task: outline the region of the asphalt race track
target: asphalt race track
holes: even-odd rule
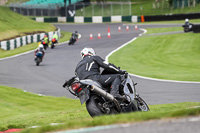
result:
[[[40,66],[36,66],[34,60],[34,52],[10,59],[0,60],[0,85],[9,86],[22,89],[26,91],[40,94],[60,97],[62,96],[71,98],[75,98],[66,90],[62,86],[65,80],[73,76],[76,65],[81,59],[80,55],[80,51],[85,47],[91,47],[95,49],[96,53],[104,58],[113,50],[134,38],[139,36],[143,31],[134,29],[134,25],[129,25],[129,31],[126,31],[126,26],[123,24],[116,23],[114,24],[55,24],[55,26],[60,27],[62,31],[69,31],[73,32],[77,30],[81,35],[81,39],[76,42],[75,45],[70,46],[67,44],[63,44],[55,47],[55,49],[47,49],[44,59]],[[151,80],[133,77],[134,81],[138,83],[136,87],[137,91],[144,100],[150,105],[155,104],[175,103],[188,101],[195,102],[200,102],[200,83],[187,83],[167,82]],[[152,27],[150,28],[165,27],[176,27],[181,25],[157,25],[138,25],[138,28],[145,28]],[[111,37],[112,38],[108,38],[107,35],[108,27],[110,27]],[[118,26],[121,26],[122,31],[118,33]],[[97,38],[98,33],[101,33],[101,39]],[[93,34],[93,40],[90,39],[90,34]]]
[[[200,116],[197,117],[192,117],[173,119],[157,120],[153,120],[145,122],[130,123],[124,124],[109,125],[103,126],[98,126],[94,127],[77,129],[68,131],[61,131],[55,133],[86,133],[84,132],[91,133],[112,133],[110,132],[119,133],[188,133],[192,132],[195,133],[199,133]]]

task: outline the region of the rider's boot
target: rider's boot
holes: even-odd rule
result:
[[[116,99],[122,101],[127,101],[127,98],[126,97],[119,94],[115,94],[114,97]]]
[[[116,85],[116,87],[111,89],[111,92],[110,92],[114,97],[114,98],[118,100],[123,101],[127,100],[126,97],[119,94],[119,85]]]

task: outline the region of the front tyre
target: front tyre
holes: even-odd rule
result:
[[[87,110],[91,117],[97,116],[105,114],[103,111],[103,107],[102,106],[105,101],[100,97],[95,95],[92,95],[88,101],[86,102],[86,106]]]
[[[137,97],[138,106],[138,110],[141,111],[145,111],[143,112],[150,111],[149,107],[148,106],[144,100],[140,97]]]

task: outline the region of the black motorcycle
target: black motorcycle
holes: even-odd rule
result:
[[[48,48],[48,43],[45,42],[43,38],[42,41],[41,39],[39,43],[42,44],[45,50]]]
[[[189,23],[191,24],[188,24],[182,25],[184,32],[188,32],[193,31],[193,24]]]
[[[36,52],[35,63],[36,61],[36,66],[40,66],[39,65],[42,61],[43,53],[42,52],[38,52],[37,54]]]
[[[74,34],[73,33],[68,44],[71,45],[73,45],[77,40],[77,36]]]
[[[63,85],[64,89],[66,87],[70,93],[79,98],[82,105],[85,101],[86,103],[86,107],[88,112],[92,117],[106,114],[115,114],[128,112],[141,111],[148,111],[150,110],[148,106],[144,100],[136,93],[135,85],[136,85],[131,78],[128,74],[128,73],[123,75],[124,78],[121,83],[119,91],[120,94],[126,97],[126,100],[121,101],[114,98],[109,92],[109,88],[103,88],[101,84],[95,81],[89,79],[81,80],[80,80],[76,77],[74,77],[64,83],[66,84]],[[103,72],[104,75],[108,72]]]

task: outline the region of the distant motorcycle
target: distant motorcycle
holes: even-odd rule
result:
[[[48,46],[48,42],[47,44],[44,40],[41,40],[38,45],[41,44],[43,44],[45,50],[46,50]]]
[[[128,112],[141,111],[148,111],[150,110],[148,106],[144,100],[136,93],[135,85],[136,85],[128,74],[127,72],[126,74],[122,75],[124,76],[124,80],[122,80],[119,91],[120,94],[125,96],[127,100],[123,101],[120,101],[114,98],[109,92],[109,87],[107,88],[103,88],[101,84],[97,82],[90,79],[80,80],[76,77],[74,77],[64,83],[63,87],[66,87],[70,93],[79,98],[82,105],[85,101],[86,103],[86,108],[91,117],[97,116],[105,114],[115,114]],[[110,72],[105,71],[101,74],[110,74]]]
[[[37,52],[36,54],[35,63],[36,61],[36,66],[40,66],[39,65],[42,61],[43,53],[41,52]]]
[[[193,24],[189,23],[191,24],[189,24],[185,25],[187,24],[182,25],[182,26],[184,30],[184,32],[188,32],[193,31]]]
[[[54,39],[56,38],[52,39],[51,45],[51,49],[53,49],[54,48],[56,43],[57,43],[56,39]]]
[[[69,44],[69,45],[73,45],[77,40],[77,36],[73,34],[70,39]]]

